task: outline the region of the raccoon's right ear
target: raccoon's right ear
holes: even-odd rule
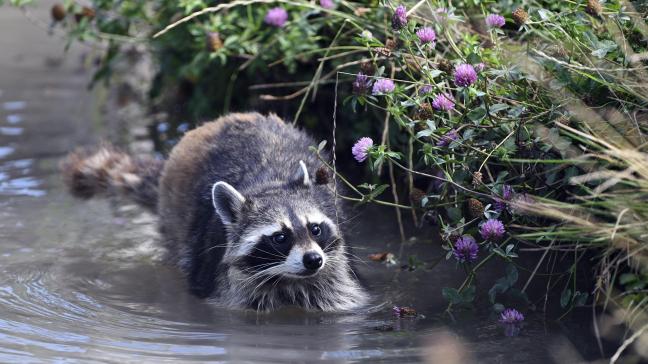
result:
[[[241,210],[246,200],[245,197],[232,186],[224,181],[217,181],[212,187],[212,204],[216,212],[225,226],[232,224]]]

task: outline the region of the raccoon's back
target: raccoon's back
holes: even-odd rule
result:
[[[300,159],[305,162],[310,173],[314,174],[317,163],[316,157],[307,149],[316,142],[304,133],[287,124],[275,115],[266,116],[256,113],[239,113],[227,115],[187,133],[173,149],[165,165],[160,182],[159,210],[161,222],[161,230],[171,250],[182,247],[194,232],[196,221],[206,220],[210,216],[198,216],[213,214],[209,192],[212,184],[218,181],[225,181],[243,193],[265,182],[288,180],[298,167]]]

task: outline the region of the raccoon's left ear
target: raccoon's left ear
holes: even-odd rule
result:
[[[212,187],[212,203],[215,210],[224,225],[227,226],[234,222],[246,201],[245,197],[232,186],[224,181],[218,181]]]
[[[301,159],[299,162],[299,167],[297,171],[293,177],[291,182],[296,185],[299,185],[308,187],[312,185],[310,178],[306,165]]]

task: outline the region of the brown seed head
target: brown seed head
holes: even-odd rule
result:
[[[481,172],[477,171],[473,173],[472,179],[472,183],[474,187],[476,187],[480,186],[483,182],[483,175]]]
[[[330,181],[330,174],[329,170],[326,166],[322,165],[317,170],[315,174],[315,183],[319,185],[325,185],[329,183]]]
[[[367,75],[371,76],[375,74],[376,69],[375,65],[370,61],[366,61],[362,63],[361,63],[360,67],[362,72]]]
[[[469,216],[472,218],[477,218],[483,215],[484,211],[484,205],[478,200],[474,198],[469,198],[467,201],[467,205]]]
[[[434,116],[434,111],[430,103],[422,103],[416,110],[413,116],[414,120],[425,120],[430,119]]]
[[[599,1],[597,0],[588,0],[587,2],[586,9],[585,7],[586,12],[593,16],[598,16],[602,13],[603,9],[603,7]]]
[[[80,22],[83,18],[87,18],[88,20],[89,21],[95,18],[96,14],[95,10],[94,9],[87,6],[83,6],[80,12],[76,13],[75,16],[75,21]]]
[[[512,16],[516,24],[520,26],[524,25],[529,19],[529,15],[528,14],[524,9],[520,7],[515,10],[512,14]]]
[[[62,21],[65,17],[66,16],[66,12],[65,8],[63,4],[58,3],[54,5],[53,5],[51,9],[51,15],[52,19],[56,22]]]
[[[451,74],[453,71],[453,67],[451,63],[447,60],[445,59],[441,59],[438,64],[437,68],[442,71],[448,74]]]
[[[207,48],[210,52],[214,52],[222,48],[223,46],[223,42],[218,32],[207,32],[206,35]]]

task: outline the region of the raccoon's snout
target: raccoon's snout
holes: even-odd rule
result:
[[[309,252],[303,255],[303,264],[306,269],[313,272],[320,268],[321,267],[323,263],[323,259],[322,257],[319,253],[315,252]]]

